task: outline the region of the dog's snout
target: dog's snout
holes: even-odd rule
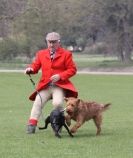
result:
[[[69,115],[70,114],[73,112],[71,108],[67,108],[66,111]]]
[[[69,105],[66,109],[66,112],[70,110],[70,109]]]

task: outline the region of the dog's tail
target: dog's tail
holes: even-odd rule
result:
[[[42,130],[48,128],[45,126],[43,127],[38,127],[39,130]]]
[[[112,103],[106,103],[108,104],[104,104],[102,107],[102,111],[104,111],[108,109],[109,109],[109,108],[111,104]]]

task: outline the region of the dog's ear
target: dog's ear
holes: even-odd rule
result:
[[[67,103],[68,99],[68,98],[64,97],[64,99]]]
[[[79,105],[80,101],[79,97],[77,100],[77,105]]]

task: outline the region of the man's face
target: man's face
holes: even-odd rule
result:
[[[51,52],[52,51],[56,51],[54,50],[58,49],[59,45],[60,47],[60,42],[58,40],[50,41],[48,39],[47,44],[47,45]]]

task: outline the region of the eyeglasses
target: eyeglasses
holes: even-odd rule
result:
[[[49,43],[53,43],[54,44],[58,42],[58,40],[54,40],[52,41],[48,41]]]

